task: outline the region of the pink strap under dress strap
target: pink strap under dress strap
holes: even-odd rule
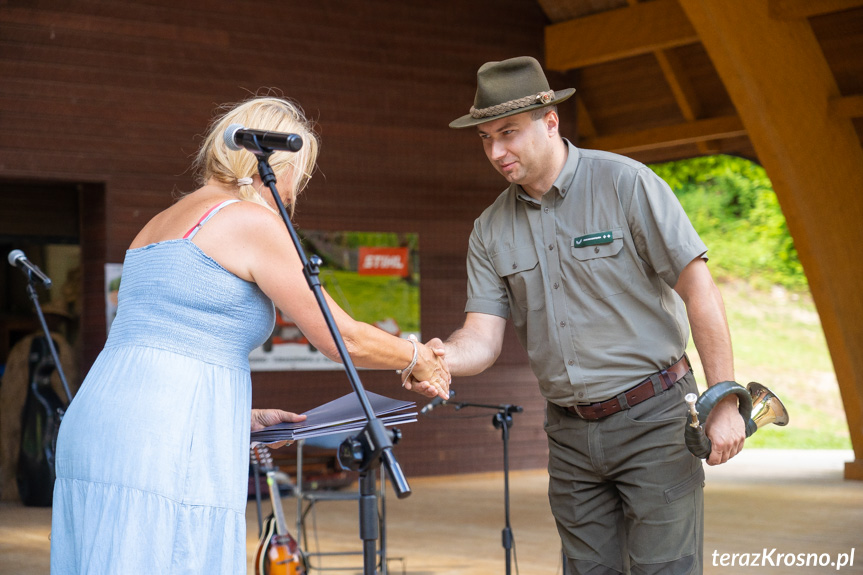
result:
[[[198,232],[202,226],[206,223],[223,208],[228,205],[241,201],[237,199],[232,200],[227,200],[215,206],[206,212],[201,218],[196,225],[191,228],[183,237],[183,239],[192,239]]]

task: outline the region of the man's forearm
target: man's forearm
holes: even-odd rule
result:
[[[712,289],[707,289],[698,295],[695,300],[688,303],[687,308],[693,339],[701,360],[708,386],[724,381],[734,381],[734,375],[733,354],[731,340],[723,303],[719,290],[713,284]]]
[[[435,340],[428,342],[429,346],[433,348],[443,346],[445,350],[445,359],[450,370],[451,376],[468,376],[478,374],[493,365],[500,353],[503,341],[506,319],[498,316],[475,313],[468,313],[465,323],[462,327],[451,334],[445,343]]]
[[[482,372],[493,364],[496,360],[498,354],[489,346],[478,344],[477,334],[463,328],[458,330],[451,335],[444,344],[446,351],[446,360],[453,376],[466,376],[475,375]]]
[[[692,261],[682,272],[674,289],[684,301],[693,339],[700,358],[708,386],[734,379],[733,355],[730,335],[724,305],[721,294],[716,286],[704,260],[699,257]]]

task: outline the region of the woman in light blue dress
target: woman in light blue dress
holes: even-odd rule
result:
[[[269,191],[259,180],[255,156],[245,150],[231,151],[222,138],[228,125],[299,134],[305,143],[298,153],[276,152],[270,159],[282,200],[291,209],[314,170],[319,142],[297,105],[279,98],[255,98],[229,109],[214,121],[197,157],[201,187],[153,218],[132,242],[125,259],[117,315],[104,348],[65,415],[58,438],[51,546],[51,568],[55,574],[161,574],[188,573],[237,575],[246,572],[245,518],[250,427],[296,416],[270,409],[252,414],[248,354],[268,337],[274,325],[274,303],[300,328],[312,344],[329,358],[339,361],[337,350],[301,268],[301,263]],[[428,397],[448,397],[449,375],[444,362],[428,348],[352,319],[326,296],[353,362],[360,367],[401,370],[416,360],[414,390]]]

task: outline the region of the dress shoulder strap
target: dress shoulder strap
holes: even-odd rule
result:
[[[228,205],[241,201],[237,199],[233,199],[231,200],[227,200],[215,206],[206,212],[197,223],[197,224],[190,229],[183,237],[183,239],[192,239],[198,232],[202,226],[206,223],[222,209]]]

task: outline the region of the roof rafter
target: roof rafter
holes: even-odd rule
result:
[[[676,0],[656,0],[546,26],[545,33],[546,67],[553,70],[564,71],[644,54],[697,42],[698,36]]]
[[[685,119],[689,121],[697,119],[701,114],[701,107],[692,84],[686,74],[682,64],[674,52],[660,50],[654,53],[665,78]]]
[[[771,18],[778,20],[790,20],[807,18],[813,16],[841,11],[862,6],[863,6],[863,0],[769,0],[768,7],[768,13]]]
[[[618,134],[585,139],[579,143],[582,147],[602,150],[625,154],[660,148],[744,136],[746,132],[740,119],[735,115],[698,120],[679,124],[643,130],[637,132]]]

